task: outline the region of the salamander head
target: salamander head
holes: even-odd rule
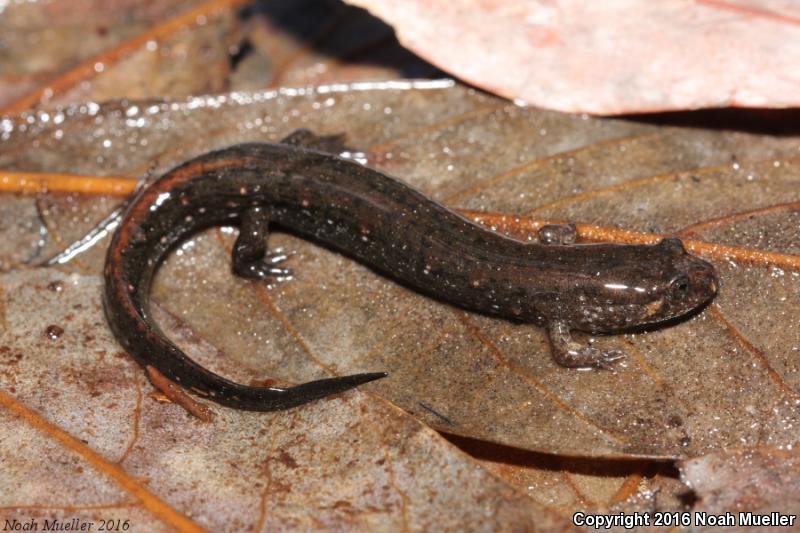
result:
[[[663,322],[682,316],[710,301],[716,295],[718,284],[714,267],[709,263],[687,253],[681,241],[676,238],[667,238],[652,246],[603,247],[593,280],[587,277],[582,283],[578,283],[571,292],[570,302],[578,302],[565,319],[577,329],[588,331],[603,332],[630,328]]]

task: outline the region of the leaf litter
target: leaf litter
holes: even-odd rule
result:
[[[720,253],[710,258],[718,265],[728,265],[734,274],[750,272],[755,283],[744,286],[723,312],[713,316],[722,326],[718,329],[736,339],[733,352],[744,347],[755,360],[754,366],[771,378],[767,388],[781,388],[795,371],[792,356],[785,356],[787,346],[798,346],[792,338],[792,309],[797,303],[790,298],[796,286],[782,278],[797,271],[791,254],[797,254],[797,227],[792,218],[796,215],[796,196],[792,190],[776,201],[783,191],[770,191],[772,195],[760,195],[759,185],[770,188],[777,176],[778,187],[791,187],[791,167],[769,176],[767,182],[754,185],[747,192],[756,191],[756,198],[730,195],[718,203],[714,213],[707,213],[703,202],[692,203],[694,191],[683,186],[671,189],[662,185],[676,179],[696,183],[717,172],[716,179],[724,189],[730,180],[734,187],[741,187],[727,173],[742,169],[742,164],[756,163],[757,171],[739,175],[746,180],[756,180],[769,173],[769,165],[791,164],[797,153],[797,139],[791,127],[783,136],[761,135],[758,128],[747,128],[752,132],[708,130],[698,128],[652,127],[645,122],[601,121],[518,108],[505,102],[466,91],[458,87],[448,91],[446,83],[434,91],[409,91],[402,85],[337,85],[326,93],[327,97],[304,90],[286,90],[257,95],[237,94],[220,97],[196,98],[182,103],[162,105],[159,100],[126,102],[100,107],[90,102],[62,109],[66,113],[61,117],[51,109],[45,110],[46,115],[30,113],[0,121],[2,169],[40,172],[50,177],[57,168],[87,182],[89,176],[153,177],[209,146],[208,137],[224,133],[219,146],[243,139],[279,138],[299,125],[310,125],[299,114],[317,114],[341,111],[344,105],[353,107],[347,112],[363,117],[354,121],[349,120],[346,113],[312,117],[310,126],[324,132],[348,131],[351,146],[363,149],[369,157],[369,163],[414,183],[450,205],[530,215],[538,219],[551,217],[604,224],[643,231],[684,231],[687,237],[742,246],[752,259],[738,264]],[[508,448],[477,440],[491,451],[480,454],[451,435],[450,441],[474,455],[466,468],[475,468],[476,460],[515,487],[518,493],[527,494],[546,507],[566,516],[574,510],[609,505],[608,509],[629,509],[680,508],[680,486],[671,473],[645,461],[628,463],[568,460],[558,455],[535,455],[516,447]],[[178,304],[172,306],[173,314],[164,317],[181,317],[181,327],[174,333],[180,340],[201,334],[204,340],[211,339],[215,344],[205,362],[227,375],[246,381],[262,382],[273,378],[289,380],[291,375],[303,376],[311,372],[323,377],[327,370],[342,371],[337,357],[318,358],[318,348],[337,350],[326,335],[295,327],[275,302],[275,293],[293,288],[289,285],[269,291],[256,290],[257,298],[245,288],[237,287],[233,297],[253,300],[245,305],[252,317],[261,320],[260,330],[254,326],[242,329],[242,335],[252,334],[251,342],[234,342],[229,327],[227,336],[216,318],[204,316],[196,300],[210,301],[201,294],[192,302],[176,293]],[[20,269],[20,261],[48,257],[84,235],[87,230],[108,214],[118,202],[118,198],[49,193],[35,198],[4,195],[4,206],[17,205],[0,222],[4,236],[22,233],[8,240],[1,256],[4,269]],[[764,412],[723,397],[714,399],[713,405],[694,411],[705,399],[699,389],[729,377],[724,372],[703,382],[702,376],[695,376],[696,394],[681,395],[680,387],[690,382],[691,364],[681,366],[668,383],[641,357],[637,357],[638,371],[646,373],[653,383],[660,383],[651,396],[666,395],[665,402],[691,400],[684,407],[696,417],[693,432],[712,434],[693,450],[691,435],[681,435],[681,445],[689,440],[679,453],[691,455],[736,441],[736,435],[724,426],[736,422],[718,414],[723,409],[745,409],[753,438],[750,442],[792,442],[794,429],[792,416],[785,416],[776,403],[772,419],[765,422],[756,420]],[[369,271],[344,260],[322,263],[318,256],[331,255],[285,235],[276,235],[274,241],[295,247],[297,259],[294,268],[299,273],[307,270],[306,261],[348,270],[340,292],[348,289],[374,291],[374,296],[364,295],[355,304],[344,307],[356,319],[371,316],[359,304],[391,306],[396,294],[381,286],[390,283],[373,276]],[[190,240],[186,256],[175,257],[164,269],[163,278],[169,278],[171,267],[202,284],[208,275],[185,268],[182,262],[203,263],[191,247],[219,256],[203,268],[215,269],[221,278],[229,268],[224,248],[232,243],[230,231],[218,231]],[[343,72],[342,64],[323,74],[312,63],[309,49],[288,58],[283,71],[275,71],[279,78],[311,83],[336,79],[336,70]],[[62,272],[78,272],[90,278],[96,277],[103,257],[104,240],[58,269]],[[410,396],[407,409],[445,431],[447,422],[455,421],[439,405]],[[132,497],[101,504],[88,502],[80,510],[90,515],[113,508],[123,516],[129,516],[135,507],[141,515],[148,515]],[[760,297],[757,308],[779,310],[771,331],[758,344],[759,320],[769,312],[750,314],[750,307],[740,304],[755,295]],[[67,101],[127,95],[120,84],[101,84],[97,92],[67,94]],[[155,403],[141,391],[149,390],[138,369],[130,361],[130,379],[137,384],[137,401],[141,406]],[[305,308],[287,299],[276,302],[294,310],[296,316],[312,318],[319,301],[308,297]],[[276,26],[259,38],[250,37],[257,51],[270,50],[270,39],[281,38],[281,26]],[[481,317],[453,315],[468,333],[483,336],[483,341],[493,341],[488,335],[497,324],[488,324],[489,332],[473,328],[469,320]],[[396,305],[383,315],[394,320],[408,309],[427,304],[424,300],[416,301],[407,292],[401,296],[413,299],[404,306]],[[67,505],[61,507],[49,497],[41,506],[43,516],[62,508],[66,514],[77,512],[78,507]],[[630,200],[645,199],[660,187],[665,198],[659,206],[643,206]],[[416,313],[420,319],[440,319],[445,340],[452,336],[450,317]],[[780,256],[783,271],[770,258],[753,260],[762,245]],[[513,218],[505,230],[527,239],[527,218],[515,228]],[[181,97],[181,84],[170,83],[149,94],[172,94]],[[557,435],[532,448],[557,451],[561,449]],[[565,386],[556,393],[568,408],[576,392]],[[419,335],[409,328],[398,328],[397,334],[382,344],[390,346],[405,334]],[[195,500],[180,509],[192,517],[205,502]],[[316,276],[310,275],[304,287],[288,296],[298,299],[313,278],[326,280],[332,273]],[[145,110],[152,110],[150,118],[180,117],[179,121],[150,121],[144,113],[138,114],[132,109]],[[654,348],[653,358],[671,353],[672,342]],[[251,69],[252,80],[231,79],[245,86],[263,78],[259,71]],[[112,123],[118,128],[121,122],[119,112],[129,119],[113,139],[114,129],[103,127]],[[398,524],[394,510],[389,508],[383,515],[385,523]],[[340,319],[333,306],[322,306],[328,320]],[[250,95],[258,103],[276,108],[254,113]],[[703,354],[709,338],[702,332],[689,335],[703,335],[696,352]],[[214,113],[227,115],[241,105],[247,107],[227,120],[222,120]],[[765,291],[760,286],[766,276],[779,280]],[[219,350],[227,345],[249,350],[248,354]],[[9,426],[17,435],[26,427],[16,420]],[[361,358],[367,370],[375,360],[373,353]],[[194,74],[219,76],[225,74],[223,70],[201,71]],[[54,127],[66,120],[68,111],[74,113],[66,129]],[[157,506],[156,520],[150,524],[168,523]],[[191,127],[180,126],[186,121],[191,121],[192,117],[205,116]],[[278,352],[264,353],[270,342],[280,345]],[[738,320],[751,325],[748,334],[742,334]],[[163,151],[146,146],[152,142],[164,142]],[[491,350],[492,357],[509,358],[502,350]],[[671,428],[684,420],[678,417],[666,419]],[[128,441],[123,457],[127,457],[137,437]],[[715,195],[713,183],[702,192],[709,197]],[[308,99],[318,102],[298,109],[293,108]],[[265,328],[264,315],[271,315],[272,329]],[[774,307],[772,296],[776,289],[781,307]],[[368,75],[368,68],[359,73],[351,69],[346,74]],[[180,301],[188,301],[188,312],[182,312]],[[590,455],[601,455],[592,441]],[[117,152],[122,145],[124,153],[110,158],[108,153]],[[659,224],[648,224],[650,215],[659,219]],[[762,385],[758,383],[738,385],[755,389]],[[553,425],[544,425],[541,433],[553,431]],[[446,357],[452,357],[446,344],[441,353]],[[334,336],[336,323],[332,322],[327,331]],[[796,387],[788,386],[783,393],[790,396]],[[107,70],[96,75],[100,81],[111,71]],[[343,97],[343,92],[355,92],[356,98]],[[270,117],[281,118],[282,124],[270,123]],[[147,483],[164,476],[159,470]],[[739,311],[737,320],[731,321],[729,313]],[[547,352],[537,352],[530,357],[547,357]],[[41,221],[51,230],[43,236]],[[316,358],[314,365],[297,359]],[[171,414],[180,416],[181,411],[174,405]],[[310,249],[310,255],[301,255],[304,245]],[[165,497],[174,506],[174,492]],[[304,336],[312,336],[315,344],[306,343]],[[331,292],[329,287],[315,287],[317,291]],[[193,287],[186,281],[184,290],[191,293]],[[716,434],[721,426],[726,432],[722,438]],[[315,500],[313,491],[303,505]],[[791,338],[784,340],[783,329],[787,329]],[[462,433],[470,435],[470,427],[462,427]],[[209,15],[208,22],[213,26],[217,19]],[[335,129],[336,123],[347,124],[346,128]],[[521,367],[523,377],[529,377],[526,367]],[[165,142],[172,134],[183,137]],[[591,209],[582,209],[582,203],[592,204]],[[182,341],[184,348],[191,348],[191,342]],[[618,231],[624,241],[630,234]],[[682,201],[686,210],[675,209]],[[48,324],[42,334],[52,333]],[[104,146],[109,141],[127,141]],[[449,444],[448,453],[458,453]],[[38,146],[44,141],[50,144],[44,148]],[[107,115],[117,113],[113,122]],[[489,410],[485,415],[490,419],[494,414]],[[373,70],[381,77],[388,73]],[[779,184],[788,177],[788,186]],[[170,301],[160,302],[169,309]],[[77,394],[76,406],[83,401]],[[364,94],[377,90],[377,96]],[[496,433],[485,438],[496,440]],[[277,504],[278,511],[287,500]],[[203,318],[191,318],[194,312]],[[772,401],[769,394],[763,404]],[[86,153],[95,161],[82,157]],[[747,206],[738,205],[743,198]],[[674,214],[680,222],[670,220]],[[378,343],[376,350],[386,349]],[[670,455],[662,449],[656,453]],[[284,98],[290,102],[275,103]],[[510,371],[521,370],[511,365]],[[572,416],[583,414],[578,409]],[[265,125],[273,126],[261,132]],[[134,417],[140,413],[134,407]],[[787,425],[781,433],[781,423]],[[99,90],[106,86],[110,92]],[[636,404],[644,412],[647,408]],[[325,34],[324,29],[315,38]],[[89,371],[83,377],[92,377]]]

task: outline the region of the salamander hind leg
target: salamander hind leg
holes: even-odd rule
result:
[[[354,152],[355,150],[346,146],[344,142],[347,134],[342,133],[330,135],[318,135],[307,129],[298,129],[279,142],[299,147],[306,148],[335,155],[339,155],[343,152]]]
[[[256,207],[248,210],[242,214],[239,235],[234,245],[232,255],[232,267],[235,274],[248,279],[257,279],[280,280],[291,277],[291,271],[287,268],[279,267],[280,263],[285,260],[287,256],[279,251],[271,253],[268,249],[267,242],[269,219],[267,213],[261,208]]]
[[[566,322],[554,321],[548,325],[548,333],[555,361],[559,364],[566,367],[593,367],[605,369],[613,369],[614,362],[624,357],[624,352],[617,350],[604,351],[589,345],[583,345],[573,340],[571,336],[569,326]]]

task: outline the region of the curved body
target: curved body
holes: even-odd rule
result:
[[[445,302],[473,311],[547,326],[552,335],[575,329],[594,332],[608,332],[663,321],[686,313],[712,298],[717,288],[712,265],[686,253],[677,238],[649,246],[605,244],[581,245],[525,243],[488,231],[392,177],[337,156],[289,144],[252,143],[239,145],[203,155],[174,169],[140,192],[130,205],[109,247],[105,269],[105,308],[110,325],[123,346],[143,364],[153,366],[170,379],[226,405],[250,409],[267,410],[290,407],[385,375],[364,374],[314,382],[287,389],[248,387],[230,382],[196,364],[164,337],[149,315],[148,303],[151,281],[157,268],[173,246],[192,233],[210,225],[239,224],[242,228],[234,252],[234,270],[242,276],[268,278],[276,269],[258,268],[269,263],[265,242],[268,223],[345,254],[398,282]]]

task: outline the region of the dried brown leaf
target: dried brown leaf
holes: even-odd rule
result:
[[[0,5],[0,62],[5,66],[0,77],[0,116],[38,107],[74,102],[185,96],[227,90],[255,90],[287,84],[302,85],[363,79],[368,80],[431,76],[435,69],[399,45],[391,29],[366,11],[336,2],[281,0],[252,4],[244,0],[168,1],[138,5],[138,0],[121,4],[83,0],[71,3],[68,11],[58,4]],[[87,33],[86,19],[92,19],[92,26]]]
[[[0,9],[0,108],[52,79],[105,50],[133,37],[163,18],[168,18],[197,2],[182,0],[127,0],[121,1],[73,0],[68,3],[58,2],[3,2]]]

